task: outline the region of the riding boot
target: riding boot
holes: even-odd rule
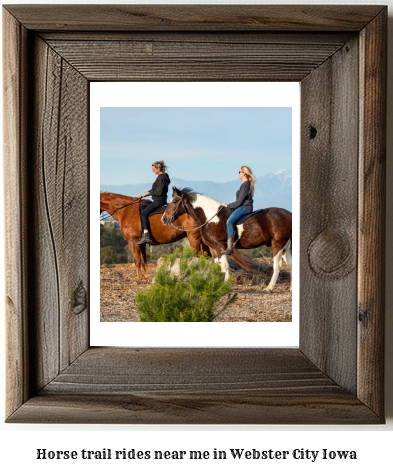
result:
[[[227,241],[227,249],[221,252],[221,255],[232,255],[233,253],[234,239],[233,237],[229,237]]]
[[[137,245],[149,244],[151,243],[150,241],[149,234],[146,232],[144,232],[142,236],[142,238],[138,243],[137,241]]]

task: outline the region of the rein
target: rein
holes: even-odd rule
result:
[[[114,215],[115,212],[135,203],[142,200],[140,199],[142,198],[136,198],[136,199],[128,203],[127,204],[116,209],[111,213],[107,216],[100,218],[100,221],[106,220],[110,217]],[[107,212],[106,210],[105,212]]]
[[[204,223],[202,225],[194,224],[196,225],[186,226],[175,226],[171,221],[170,225],[178,230],[183,231],[188,231],[197,230],[203,227],[211,221],[214,217],[218,215],[218,214],[224,206],[222,205],[221,204],[217,212],[210,218]],[[183,203],[183,207],[184,207],[186,211],[186,207],[185,204],[183,200],[183,196],[182,196],[178,203],[178,204],[175,209],[174,214],[178,209],[181,203]]]

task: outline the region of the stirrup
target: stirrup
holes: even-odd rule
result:
[[[222,255],[232,255],[233,253],[233,248],[227,248],[227,249],[222,251],[221,254]]]
[[[137,245],[150,244],[150,240],[149,235],[144,233],[141,240],[138,243],[137,241]]]
[[[232,255],[233,253],[234,243],[234,239],[235,238],[231,237],[227,239],[227,249],[221,252],[221,255]]]

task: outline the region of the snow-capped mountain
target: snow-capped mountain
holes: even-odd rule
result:
[[[292,172],[287,170],[281,170],[256,178],[254,194],[254,210],[269,207],[280,207],[292,211]],[[168,201],[172,193],[172,186],[180,188],[188,187],[196,192],[208,195],[221,202],[225,202],[229,203],[235,201],[236,193],[241,184],[241,180],[236,180],[224,183],[220,183],[211,181],[192,181],[171,177],[171,184],[169,188]],[[139,196],[144,192],[151,189],[152,182],[151,183],[133,184],[119,186],[111,185],[100,185],[101,191],[107,191],[134,197]]]

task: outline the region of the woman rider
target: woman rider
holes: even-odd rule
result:
[[[250,168],[246,166],[241,166],[239,173],[239,179],[243,182],[236,194],[236,201],[229,204],[223,203],[224,206],[234,210],[227,221],[227,230],[228,234],[227,249],[221,252],[222,255],[233,255],[234,237],[234,226],[241,217],[253,211],[253,200],[255,179]]]
[[[150,195],[152,196],[153,202],[144,209],[141,214],[142,227],[143,231],[142,239],[136,244],[140,245],[150,243],[149,232],[148,234],[149,224],[148,217],[153,211],[167,202],[168,187],[170,183],[169,175],[166,173],[167,167],[162,159],[161,161],[157,161],[152,164],[152,171],[157,177],[150,191],[143,193],[140,198]]]

